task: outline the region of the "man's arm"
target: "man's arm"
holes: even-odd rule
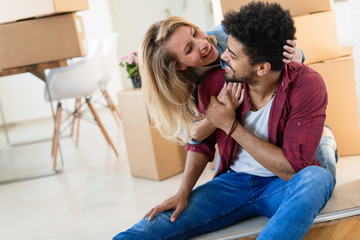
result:
[[[143,218],[149,216],[149,222],[155,217],[157,213],[168,210],[173,209],[175,210],[170,218],[171,222],[174,222],[183,210],[187,207],[188,203],[188,199],[190,195],[192,190],[205,168],[208,162],[208,158],[202,154],[188,150],[187,154],[186,163],[182,181],[179,189],[177,193],[173,196],[164,201],[163,203],[150,210]]]
[[[284,155],[281,148],[271,143],[262,140],[251,133],[247,130],[237,121],[235,131],[231,134],[232,138],[238,143],[258,162],[265,168],[281,178],[286,181],[289,181],[295,174],[294,170]],[[229,124],[227,123],[223,125],[223,130],[228,133],[230,130]]]
[[[264,167],[286,181],[290,180],[295,174],[294,170],[283,154],[281,148],[275,145],[260,139],[245,129],[240,123],[236,122],[236,127],[231,136],[237,142],[255,159]],[[232,126],[235,120],[235,113],[230,99],[226,96],[226,104],[224,105],[219,102],[215,97],[211,97],[211,101],[207,110],[207,117],[214,125],[229,134]]]
[[[220,102],[224,104],[225,102],[225,95],[229,95],[231,100],[235,110],[236,109],[242,104],[242,103],[244,99],[244,91],[242,88],[242,84],[240,83],[225,83],[219,94],[217,98]],[[196,141],[201,141],[205,139],[211,135],[216,129],[216,127],[206,118],[203,119],[195,123],[194,124],[193,130],[192,139]],[[204,108],[207,106],[204,106],[200,111],[204,113],[206,113],[205,112]]]

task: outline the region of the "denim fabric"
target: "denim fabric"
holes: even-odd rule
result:
[[[190,139],[190,142],[188,143],[193,145],[201,143],[203,141],[199,141],[192,139]]]
[[[334,179],[335,184],[336,182],[336,164],[338,161],[338,152],[335,139],[333,137],[327,136],[323,136],[321,139],[318,149],[316,153],[316,157],[321,166],[326,169],[329,170],[332,175]]]
[[[263,215],[271,218],[257,239],[271,239],[294,240],[303,238],[320,210],[325,206],[333,191],[333,179],[329,171],[317,166],[310,166],[297,173],[288,183],[277,177],[260,177],[244,173],[237,173],[229,171],[200,186],[193,191],[189,199],[189,204],[174,223],[169,221],[173,210],[160,213],[150,222],[143,219],[125,232],[121,232],[113,238],[114,240],[125,239],[185,239],[229,226],[252,216]]]
[[[216,48],[220,56],[224,53],[227,48],[227,44],[228,34],[225,33],[223,25],[219,24],[210,30],[205,33],[208,35],[213,36],[216,38],[217,42]],[[225,69],[226,66],[223,60],[221,59],[220,58],[220,63],[222,68]]]

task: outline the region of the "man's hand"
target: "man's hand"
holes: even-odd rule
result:
[[[145,219],[148,215],[149,217],[148,221],[151,221],[156,215],[157,214],[164,211],[172,209],[176,209],[175,210],[171,216],[170,220],[171,222],[175,222],[175,221],[182,211],[187,207],[188,203],[188,199],[189,195],[180,193],[178,192],[177,194],[172,197],[171,197],[166,200],[161,204],[150,210],[144,217]]]
[[[235,117],[235,113],[234,106],[231,100],[229,94],[228,96],[227,91],[224,96],[225,102],[225,104],[220,103],[216,97],[212,96],[211,97],[209,105],[206,111],[206,114],[208,119],[214,126],[223,130],[226,132],[230,131],[231,126],[234,121]]]

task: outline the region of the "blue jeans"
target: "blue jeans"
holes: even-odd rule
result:
[[[334,185],[333,178],[329,171],[317,166],[311,166],[301,170],[288,183],[278,177],[261,177],[248,174],[229,171],[198,187],[191,193],[188,205],[173,224],[170,220],[173,210],[165,211],[156,215],[152,221],[142,220],[126,231],[120,233],[113,238],[114,240],[121,239],[185,239],[205,233],[223,228],[253,216],[261,215],[271,218],[257,239],[277,239],[288,240],[303,239],[318,213],[326,204],[332,193]]]
[[[316,157],[321,166],[326,169],[329,170],[332,175],[334,179],[335,184],[336,182],[336,164],[338,161],[338,153],[335,139],[333,137],[327,136],[323,136],[321,139],[319,146],[316,153]]]

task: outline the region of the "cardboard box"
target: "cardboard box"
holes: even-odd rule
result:
[[[66,59],[76,57],[84,56],[86,53],[86,42],[81,17],[73,13],[53,16],[44,18],[34,19],[12,23],[0,24],[0,69],[4,69],[41,63]]]
[[[35,17],[52,15],[62,13],[73,12],[83,10],[85,10],[89,8],[87,0],[24,0],[0,0],[0,23],[8,22]]]
[[[335,136],[338,146],[339,156],[356,155],[360,154],[360,136],[358,108],[358,101],[356,95],[356,86],[354,70],[355,65],[352,56],[348,56],[332,60],[310,65],[309,66],[321,74],[326,84],[328,95],[328,104],[326,112],[326,124],[330,126]]]
[[[335,11],[328,11],[326,12],[316,13],[304,16],[296,17],[292,18],[294,19],[296,29],[297,47],[301,49],[305,54],[306,59],[305,63],[308,64],[318,62],[325,60],[339,58],[340,56],[340,50],[336,26]]]
[[[266,1],[271,3],[276,2],[280,4],[284,9],[289,9],[291,16],[298,16],[317,12],[328,11],[332,10],[333,0],[259,0],[264,2]],[[220,23],[221,19],[223,19],[223,15],[230,10],[239,11],[240,7],[247,4],[253,0],[212,0],[213,10],[215,16],[216,14],[216,21],[215,19],[216,24]]]
[[[354,47],[352,46],[340,46],[340,56],[342,57],[347,56],[349,56],[353,55],[353,51]]]
[[[133,176],[146,178],[156,180],[161,180],[170,177],[183,171],[185,163],[186,153],[184,146],[180,146],[177,142],[171,142],[162,137],[159,131],[152,125],[148,115],[145,102],[141,90],[126,90],[118,92],[119,111],[121,115],[128,160],[130,167],[131,173]]]

